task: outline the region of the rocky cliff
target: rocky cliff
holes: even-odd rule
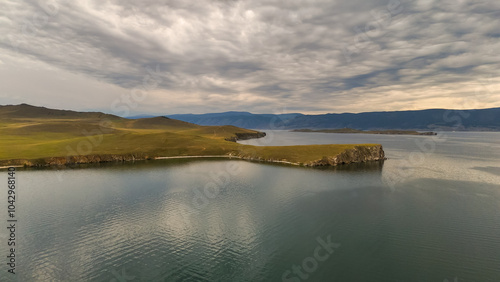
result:
[[[302,166],[314,167],[323,166],[335,166],[344,164],[368,162],[371,161],[381,161],[385,160],[385,153],[381,145],[371,145],[369,146],[363,145],[361,146],[355,146],[349,149],[346,149],[340,153],[330,156],[326,156],[315,160],[311,157],[312,160],[304,162],[299,162],[291,160],[284,156],[276,158],[274,157],[262,157],[262,154],[254,150],[250,153],[244,152],[232,156],[234,157],[246,160],[263,162],[280,163]]]
[[[225,140],[235,142],[239,140],[246,140],[260,138],[267,136],[265,132],[256,132],[254,133],[235,133],[235,136],[228,138]]]
[[[378,161],[385,160],[385,153],[381,145],[376,145],[374,146],[357,146],[352,149],[348,149],[341,153],[335,156],[329,157],[325,157],[319,160],[316,160],[303,165],[310,166],[335,166],[343,164],[356,163],[372,161]]]
[[[11,160],[5,161],[0,161],[0,165],[5,166],[11,166],[22,165],[30,167],[35,167],[57,165],[69,165],[82,164],[93,163],[116,162],[120,162],[151,159],[151,157],[145,154],[128,154],[126,155],[89,155],[79,156],[57,157],[41,158],[32,160],[18,159]]]
[[[310,161],[303,163],[298,163],[290,161],[285,158],[276,159],[270,158],[264,158],[254,154],[251,156],[244,153],[240,154],[229,154],[228,157],[254,161],[277,163],[284,163],[294,165],[299,165],[312,167],[323,166],[334,166],[352,163],[360,163],[364,162],[385,160],[385,154],[381,145],[374,145],[372,146],[356,146],[353,148],[345,150],[334,156],[326,156],[320,159]],[[157,157],[146,154],[127,154],[125,155],[93,155],[43,158],[32,160],[18,159],[14,160],[0,161],[0,165],[5,166],[11,166],[22,165],[32,167],[60,165],[58,166],[81,164],[112,162],[123,162],[144,160],[153,159]]]

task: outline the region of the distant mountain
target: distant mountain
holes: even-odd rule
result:
[[[283,123],[302,115],[298,113],[282,114],[274,115],[276,114],[254,114],[247,112],[239,112],[231,111],[231,112],[200,114],[184,114],[168,115],[168,117],[184,121],[201,125],[231,125],[246,128],[255,128],[266,129],[271,128],[275,125],[280,127]]]
[[[413,130],[461,130],[500,131],[500,107],[491,109],[469,110],[456,110],[436,109],[409,111],[375,112],[313,115],[293,114],[276,115],[268,114],[253,114],[246,112],[230,112],[195,115],[169,115],[169,117],[201,125],[233,125],[246,128],[267,129],[300,129],[304,128],[319,129],[351,128],[361,130],[385,130],[390,129]]]
[[[342,128],[346,127],[364,130],[391,129],[449,130],[500,130],[500,108],[492,108],[494,109],[470,110],[456,110],[436,109],[413,111],[373,112],[354,114],[350,113],[303,116],[293,119],[284,125],[288,128]]]

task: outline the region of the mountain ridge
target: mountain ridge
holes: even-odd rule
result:
[[[351,128],[359,130],[440,130],[445,131],[449,130],[480,131],[500,131],[500,108],[459,110],[445,109],[435,109],[400,111],[385,111],[354,113],[332,113],[316,115],[294,114],[261,114],[239,115],[221,113],[177,115],[166,115],[169,117],[201,125],[233,125],[246,128],[265,129],[328,129]]]

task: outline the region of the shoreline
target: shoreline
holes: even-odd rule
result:
[[[297,166],[302,166],[300,165],[302,164],[293,162],[276,160],[264,160],[247,158],[239,156],[229,155],[213,155],[209,156],[184,156],[164,157],[158,157],[154,158],[154,160],[175,159],[189,159],[194,158],[192,159],[199,158],[222,158],[235,159],[248,161],[257,162],[276,163],[280,163],[292,165]]]
[[[330,155],[326,154],[325,155],[317,154],[316,156],[303,160],[299,159],[289,160],[287,156],[273,151],[271,153],[263,151],[245,152],[232,152],[226,155],[202,155],[180,156],[151,156],[147,154],[106,155],[94,155],[44,158],[35,160],[15,159],[17,160],[5,160],[0,167],[0,169],[5,169],[11,167],[38,167],[65,166],[79,164],[99,163],[126,162],[144,160],[186,159],[207,158],[214,158],[237,159],[257,162],[276,163],[307,167],[324,166],[334,166],[353,163],[358,163],[370,161],[380,161],[386,159],[382,146],[378,144],[372,145],[353,145],[353,147],[342,150]],[[312,148],[318,148],[315,146],[330,146],[328,145],[316,145]],[[320,148],[321,151],[329,148]],[[297,150],[291,146],[293,150]],[[285,149],[290,148],[285,146]]]
[[[158,157],[152,158],[156,160],[169,159],[174,159],[193,158],[237,158],[236,156],[226,155],[196,155],[194,156],[180,156],[162,157]]]
[[[296,166],[306,166],[300,163],[280,160],[266,160],[255,158],[246,157],[231,155],[208,155],[206,156],[201,155],[197,156],[182,156],[160,157],[156,157],[149,159],[140,159],[121,161],[112,161],[96,162],[99,163],[122,163],[134,161],[155,160],[182,159],[187,159],[208,158],[215,158],[234,159],[255,162],[274,163],[278,163],[291,165]],[[0,166],[0,170],[5,169],[12,167],[18,168],[31,167],[41,167],[64,166],[69,166],[66,164],[59,165],[57,164],[49,164],[45,165],[34,165],[28,166],[22,165]],[[91,163],[76,163],[71,165],[80,164],[93,164]]]

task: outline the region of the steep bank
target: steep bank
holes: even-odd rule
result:
[[[235,133],[235,136],[230,137],[225,139],[227,141],[237,142],[237,141],[241,140],[245,140],[261,138],[266,136],[266,133],[264,132],[251,132],[247,133]]]
[[[209,157],[222,157],[235,158],[252,161],[276,163],[281,163],[313,167],[322,166],[335,166],[345,164],[385,160],[385,154],[381,145],[319,145],[297,146],[267,147],[259,147],[243,145],[240,150],[232,151],[227,154],[216,156],[212,155],[202,156],[169,156],[173,158],[178,157],[186,158]],[[23,159],[8,160],[0,161],[0,166],[18,166],[20,165],[30,167],[57,166],[63,166],[79,164],[114,162],[125,162],[154,159],[169,158],[164,156],[158,156],[140,153],[142,154],[104,155],[93,155],[43,158],[29,160]],[[319,157],[317,153],[324,154],[329,150],[332,154]],[[296,153],[288,155],[290,149]]]
[[[32,167],[55,166],[60,166],[80,164],[98,163],[115,162],[119,162],[136,161],[143,160],[152,159],[152,157],[146,154],[126,154],[124,155],[90,155],[78,156],[56,157],[52,157],[33,159],[20,159],[6,160],[0,161],[0,166],[23,166]]]
[[[232,156],[246,160],[266,162],[284,163],[293,165],[308,166],[312,167],[321,166],[335,166],[344,164],[357,163],[372,161],[380,161],[385,160],[385,153],[382,146],[378,144],[362,144],[358,145],[315,145],[293,146],[278,146],[274,147],[270,146],[254,147],[247,150],[243,150]]]
[[[385,160],[385,153],[381,145],[377,145],[373,146],[357,146],[351,149],[348,149],[334,157],[325,157],[319,160],[314,161],[308,164],[308,166],[336,166],[342,164],[356,163],[372,161],[376,161]]]

